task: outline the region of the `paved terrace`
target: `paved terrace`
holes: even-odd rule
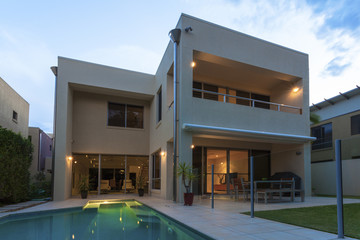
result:
[[[250,211],[250,202],[236,201],[224,199],[215,200],[215,208],[211,210],[211,203],[209,199],[195,199],[194,205],[190,207],[177,203],[153,197],[139,197],[135,194],[117,195],[108,194],[99,196],[93,195],[86,199],[74,198],[63,201],[57,201],[49,202],[34,206],[28,208],[10,212],[0,212],[0,217],[15,213],[21,213],[84,206],[88,200],[117,199],[135,199],[187,225],[216,239],[223,239],[262,240],[266,239],[319,240],[324,240],[337,239],[337,235],[296,226],[276,222],[259,218],[250,219],[250,217],[239,213]],[[255,211],[316,206],[336,204],[336,198],[314,197],[307,197],[304,202],[299,202],[273,203],[267,204],[261,203],[255,204]],[[344,203],[360,203],[360,199],[344,199]],[[33,205],[33,201],[28,204]],[[23,208],[24,204],[20,206]]]

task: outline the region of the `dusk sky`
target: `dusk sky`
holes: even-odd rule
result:
[[[310,84],[310,103],[316,103],[352,89],[360,85],[360,0],[329,1],[315,0],[304,1],[278,0],[215,0],[139,1],[111,0],[103,1],[81,0],[75,1],[61,0],[47,1],[5,0],[0,2],[1,15],[0,28],[0,76],[30,104],[30,126],[39,127],[47,132],[53,132],[54,87],[55,79],[49,66],[57,66],[57,56],[72,58],[136,71],[154,74],[169,41],[168,32],[175,26],[182,12],[271,42],[309,54]]]

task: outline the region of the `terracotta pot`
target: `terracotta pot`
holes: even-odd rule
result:
[[[184,205],[192,206],[194,195],[193,193],[184,193]]]
[[[144,189],[139,188],[138,191],[138,193],[140,197],[144,196]]]

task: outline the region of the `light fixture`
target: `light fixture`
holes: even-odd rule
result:
[[[161,156],[165,156],[165,152],[163,151],[161,151],[160,154]]]
[[[71,160],[72,162],[73,158],[72,156],[68,156],[67,158],[70,162]]]
[[[78,161],[74,161],[75,165],[77,162]]]
[[[196,148],[195,147],[192,143],[191,148],[192,149]]]
[[[295,87],[291,90],[295,93],[297,92],[301,89],[299,87]]]
[[[140,169],[140,166],[137,167]]]
[[[192,61],[191,63],[191,67],[194,68],[196,66],[196,62]]]

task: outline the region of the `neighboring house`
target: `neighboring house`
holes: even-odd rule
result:
[[[311,155],[312,163],[312,183],[313,191],[318,194],[336,194],[336,179],[335,156],[335,139],[341,140],[341,151],[343,178],[343,186],[344,194],[349,195],[356,195],[360,196],[360,186],[355,183],[360,181],[359,173],[360,169],[360,88],[358,87],[345,93],[342,93],[330,99],[326,99],[322,102],[313,105],[310,109],[312,113],[317,114],[320,118],[320,122],[311,126],[311,130],[312,136],[317,137],[317,140],[313,142]]]
[[[52,160],[51,162],[52,154],[52,149],[53,145],[52,138],[44,132],[38,127],[29,127],[29,138],[33,146],[32,163],[29,170],[32,177],[38,172],[44,172],[48,180],[52,179],[51,178],[52,168]]]
[[[308,55],[183,14],[176,27],[182,30],[178,51],[178,74],[177,89],[178,121],[177,144],[178,154],[177,161],[190,163],[201,177],[192,185],[194,193],[200,195],[210,193],[211,165],[215,165],[217,193],[228,193],[230,187],[227,179],[230,173],[234,173],[248,181],[249,176],[249,156],[255,156],[255,179],[267,178],[277,172],[291,171],[301,177],[301,184],[307,195],[311,193],[310,141],[315,139],[310,136],[309,109],[309,84]],[[90,185],[90,193],[120,193],[136,191],[139,176],[145,175],[147,193],[171,200],[174,194],[177,201],[182,201],[183,188],[180,179],[175,176],[176,191],[174,191],[173,147],[174,97],[173,93],[174,57],[174,46],[170,41],[155,75],[147,74],[59,57],[58,66],[52,68],[56,78],[54,188],[54,200],[62,200],[78,194],[78,181],[86,177]],[[190,25],[193,31],[183,30]]]
[[[22,136],[27,138],[28,134],[29,112],[29,103],[23,98],[12,88],[0,77],[0,126],[7,129],[11,130],[16,133],[20,133]]]

